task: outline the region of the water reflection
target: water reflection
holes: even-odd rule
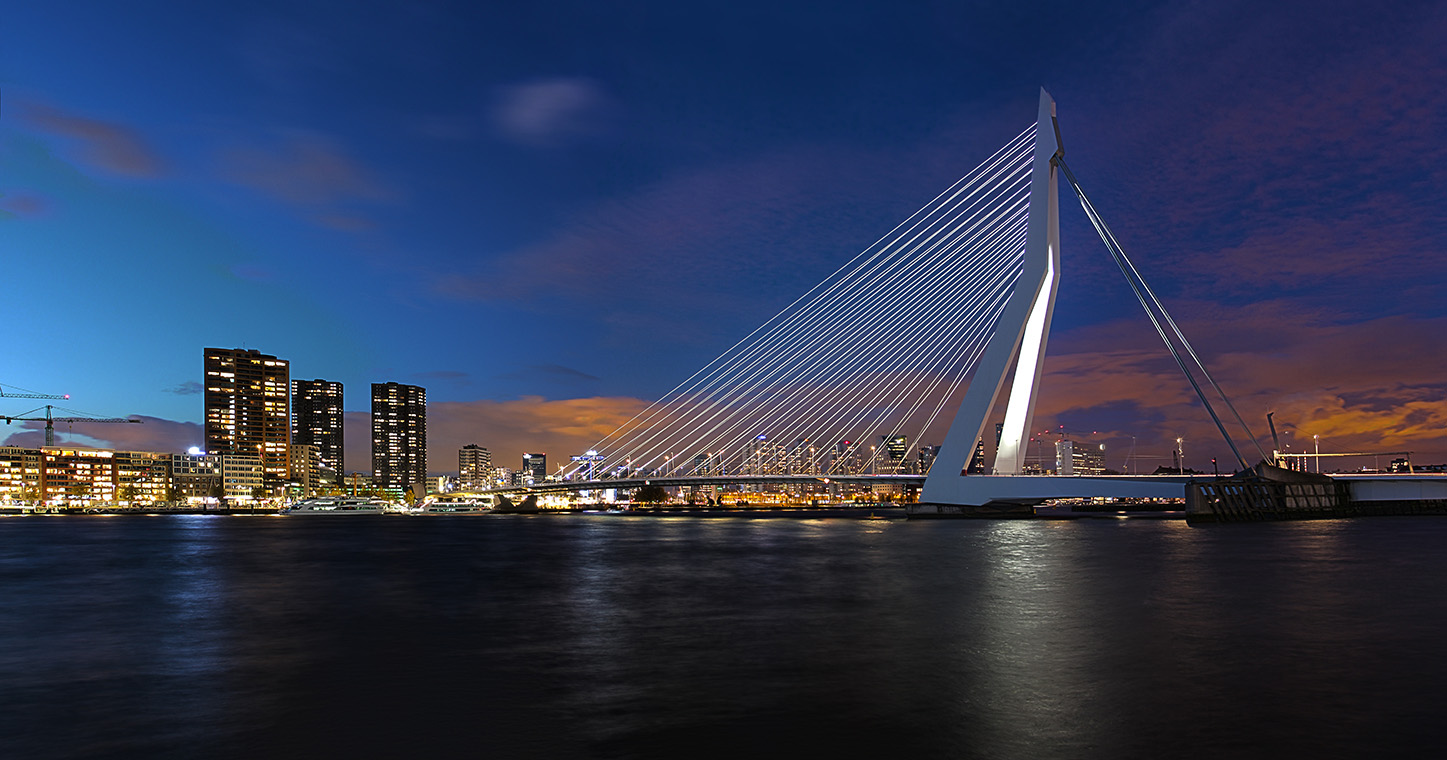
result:
[[[1436,739],[1431,710],[1447,668],[1435,654],[1447,596],[1446,521],[1388,520],[1192,529],[1172,521],[975,522],[653,519],[581,514],[571,517],[304,520],[212,517],[0,521],[0,684],[24,713],[0,711],[0,743],[11,757],[261,755],[628,757],[829,755],[843,757],[1195,757],[1413,753]]]

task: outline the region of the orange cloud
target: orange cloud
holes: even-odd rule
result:
[[[523,451],[548,453],[550,469],[584,451],[631,418],[648,404],[645,400],[623,397],[599,397],[551,400],[536,396],[527,396],[515,400],[503,401],[486,400],[431,403],[428,410],[428,463],[430,472],[455,472],[458,468],[457,452],[462,446],[473,443],[488,448],[496,465],[518,469]],[[370,471],[370,414],[348,413],[345,419],[347,470]]]
[[[1181,324],[1212,372],[1267,451],[1272,448],[1264,414],[1273,410],[1283,445],[1300,452],[1313,446],[1312,435],[1320,436],[1322,451],[1413,451],[1415,463],[1447,462],[1447,354],[1422,348],[1447,331],[1447,318],[1389,317],[1342,324],[1315,314],[1293,313],[1287,303],[1269,302],[1232,309],[1219,305],[1180,310],[1193,315]],[[1133,323],[1113,323],[1073,331],[1055,338],[1052,344],[1068,351],[1047,357],[1037,415],[1037,431],[1065,424],[1068,432],[1086,422],[1127,446],[1134,435],[1140,448],[1168,454],[1176,436],[1188,438],[1206,456],[1229,456],[1219,434],[1158,338]],[[1223,404],[1213,396],[1212,402],[1249,459],[1254,452]]]

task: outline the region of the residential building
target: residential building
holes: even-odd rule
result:
[[[289,361],[254,350],[206,348],[204,352],[205,389],[204,394],[206,451],[211,454],[255,456],[261,462],[264,486],[275,491],[286,483],[290,468]]]
[[[116,494],[119,501],[130,503],[156,503],[168,501],[171,495],[171,455],[156,452],[115,451],[113,456],[116,484]]]
[[[492,457],[489,450],[476,444],[467,444],[459,450],[459,480],[461,491],[471,491],[485,489],[491,487],[493,475]]]
[[[390,382],[372,384],[372,451],[373,483],[375,487],[399,494],[425,480],[427,474],[426,461],[426,390],[421,387]]]
[[[116,493],[114,451],[106,450],[65,447],[43,447],[41,451],[40,491],[42,499],[48,503],[82,505],[87,503],[114,502]]]
[[[0,446],[0,501],[10,500],[32,502],[40,499],[41,450],[12,446]]]
[[[324,468],[321,457],[321,447],[309,444],[300,444],[293,442],[290,448],[291,464],[289,487],[295,489],[294,494],[304,498],[310,498],[321,494],[324,488],[337,485],[337,477],[335,473]]]
[[[291,380],[291,444],[315,446],[320,465],[320,477],[336,483],[344,472],[343,401],[343,384],[338,381],[316,380]]]

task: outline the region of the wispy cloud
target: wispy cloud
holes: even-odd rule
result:
[[[197,395],[202,393],[204,389],[203,385],[198,381],[184,381],[173,387],[165,389],[165,392],[177,395]]]
[[[493,111],[494,123],[502,136],[519,143],[536,146],[557,146],[602,133],[606,129],[614,104],[595,81],[584,78],[553,78],[509,86],[499,92]]]
[[[135,129],[112,122],[83,116],[41,103],[29,102],[20,105],[21,118],[40,131],[74,141],[79,147],[79,158],[92,166],[120,175],[142,178],[154,178],[164,173],[165,164]]]
[[[269,144],[234,147],[222,152],[221,161],[224,174],[236,183],[255,189],[287,203],[309,208],[324,207],[360,201],[385,202],[396,198],[395,191],[383,185],[366,166],[354,158],[335,140],[317,133],[293,132]]]
[[[0,219],[9,218],[23,218],[44,216],[50,209],[50,203],[39,196],[21,193],[0,196]]]

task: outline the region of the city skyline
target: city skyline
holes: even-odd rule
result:
[[[577,455],[780,309],[1028,124],[1040,84],[1056,95],[1069,162],[1262,439],[1270,410],[1294,452],[1320,439],[1324,450],[1415,450],[1421,463],[1447,461],[1447,312],[1436,254],[1446,242],[1441,137],[1447,112],[1433,85],[1447,70],[1438,40],[1447,29],[1441,7],[1361,9],[1348,5],[1085,8],[1049,4],[1027,11],[932,10],[921,16],[864,2],[767,14],[719,13],[703,30],[688,10],[601,11],[564,2],[547,25],[527,11],[420,5],[336,16],[322,3],[277,10],[101,5],[73,15],[42,6],[15,8],[0,46],[0,229],[13,282],[63,285],[53,303],[15,291],[4,313],[24,326],[0,383],[73,397],[65,405],[103,416],[140,416],[147,424],[56,431],[62,441],[128,450],[179,451],[204,443],[202,385],[193,362],[198,346],[248,347],[290,360],[293,377],[324,377],[355,388],[385,379],[429,388],[430,471],[452,471],[458,448],[475,441],[513,465],[525,450]],[[1114,468],[1132,445],[1167,462],[1176,437],[1185,437],[1188,466],[1226,453],[1071,199],[1062,204],[1062,282],[1036,428],[1097,433]],[[368,471],[370,417],[362,394],[345,411],[347,471]],[[39,426],[16,424],[0,444],[34,446]],[[140,324],[167,326],[141,341]]]

